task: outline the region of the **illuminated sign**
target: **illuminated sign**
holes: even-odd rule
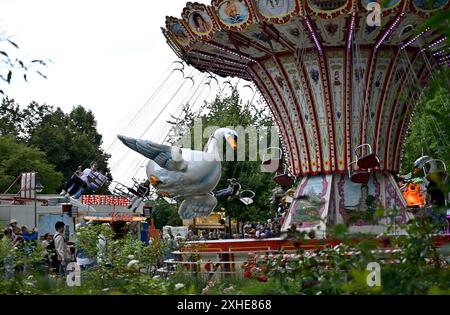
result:
[[[82,195],[81,200],[82,204],[89,205],[112,205],[127,206],[129,205],[129,201],[127,198],[121,197],[102,195]]]
[[[144,217],[135,216],[131,214],[125,213],[121,213],[113,212],[108,214],[110,215],[108,216],[84,216],[84,220],[90,221],[88,220],[103,222],[142,222],[146,221],[146,218]]]

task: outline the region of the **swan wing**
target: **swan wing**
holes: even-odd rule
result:
[[[161,167],[168,170],[173,171],[185,171],[187,168],[187,163],[183,158],[181,149],[179,148],[153,142],[149,140],[143,140],[131,138],[120,135],[118,135],[119,140],[127,146],[133,150],[152,160]]]

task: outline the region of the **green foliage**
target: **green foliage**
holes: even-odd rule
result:
[[[123,239],[116,239],[109,225],[87,225],[78,229],[76,235],[77,248],[83,249],[85,255],[98,261],[92,268],[81,271],[81,287],[68,287],[64,278],[46,277],[42,264],[42,248],[37,244],[29,248],[23,246],[13,247],[9,238],[0,242],[0,294],[199,294],[227,295],[232,294],[273,295],[298,294],[449,294],[450,272],[448,261],[450,254],[449,243],[437,249],[432,239],[436,226],[426,216],[411,221],[404,227],[408,234],[403,236],[391,237],[391,245],[401,250],[390,254],[378,250],[380,244],[375,240],[365,240],[358,243],[351,239],[346,238],[346,230],[343,225],[335,229],[336,234],[342,236],[342,243],[334,247],[326,247],[315,250],[298,250],[296,256],[280,255],[250,261],[242,267],[251,271],[250,278],[228,276],[219,280],[187,272],[180,264],[174,274],[163,277],[156,275],[156,270],[161,264],[164,254],[170,247],[168,243],[162,241],[151,243],[148,247],[128,234]],[[372,262],[380,263],[381,286],[368,287],[367,282],[368,274],[367,265]],[[106,241],[104,248],[98,246],[98,235],[103,236]],[[11,268],[16,270],[14,277],[8,277],[8,272]],[[304,234],[299,241],[305,243]]]
[[[442,36],[446,36],[446,42],[450,44],[450,11],[443,10],[437,12],[432,16],[424,22],[420,24],[416,31],[417,35],[418,34],[428,28],[433,29],[439,32]],[[428,4],[431,9],[434,1],[428,0]]]
[[[162,230],[163,227],[167,225],[172,226],[182,226],[182,221],[178,214],[178,204],[168,204],[165,200],[161,198],[157,198],[154,202],[154,209],[153,216],[155,224],[156,229]]]
[[[55,170],[55,166],[47,162],[45,153],[34,147],[27,146],[18,142],[12,137],[8,137],[0,136],[0,190],[1,192],[5,191],[17,176],[23,172],[34,171],[39,172],[44,189],[43,193],[50,192],[55,192],[61,184],[63,180],[63,174]],[[12,189],[16,193],[19,189],[18,185]]]
[[[405,174],[411,171],[414,161],[422,155],[428,155],[434,158],[441,159],[448,165],[450,165],[450,148],[449,144],[450,134],[450,83],[448,79],[450,75],[450,71],[446,68],[434,74],[436,80],[432,80],[429,85],[425,90],[423,95],[418,104],[415,115],[412,119],[408,136],[405,142],[405,151],[402,162],[402,172]]]
[[[64,178],[69,178],[80,165],[87,167],[93,161],[97,162],[98,168],[109,173],[107,162],[110,156],[101,149],[102,137],[98,132],[95,118],[92,112],[80,106],[74,107],[70,113],[66,114],[59,107],[55,109],[47,104],[41,105],[35,102],[30,103],[27,107],[22,109],[11,99],[4,97],[0,106],[0,136],[12,136],[19,142],[30,147],[34,147],[45,153],[43,158],[50,164],[54,165],[56,170],[63,174]],[[45,191],[54,193],[58,190],[61,180],[57,180],[54,184],[50,184]],[[24,171],[31,171],[31,166],[24,165],[20,169]],[[14,178],[20,173],[12,174]],[[99,191],[99,193],[107,192],[105,187],[105,191]],[[21,164],[29,159],[24,159]],[[12,175],[9,171],[6,175]],[[3,161],[0,156],[0,163]],[[16,158],[21,159],[18,155]]]
[[[178,272],[170,281],[185,284],[186,293],[194,287],[197,294],[225,295],[230,294],[282,295],[289,294],[309,294],[313,295],[328,294],[440,294],[450,294],[449,286],[450,280],[450,243],[437,248],[433,239],[436,229],[441,229],[429,216],[423,215],[402,226],[408,234],[389,238],[391,247],[399,250],[391,253],[383,252],[378,239],[367,239],[359,242],[351,238],[345,226],[337,225],[334,230],[334,235],[343,241],[338,246],[312,250],[299,249],[295,256],[287,255],[263,256],[256,261],[250,257],[247,263],[241,267],[250,272],[249,278],[235,277],[226,277],[217,281],[188,275]],[[381,285],[370,287],[367,281],[369,276],[368,263],[379,262],[380,268]],[[299,233],[297,240],[306,246],[305,235]]]
[[[77,106],[68,114],[63,113],[61,109],[58,108],[45,116],[40,124],[31,132],[29,143],[38,147],[42,150],[47,153],[48,160],[52,163],[68,178],[77,169],[78,165],[88,166],[93,161],[97,162],[99,169],[107,171],[107,162],[109,155],[103,152],[100,146],[102,142],[102,136],[96,131],[96,122],[94,116],[91,111],[87,111],[81,106]]]
[[[169,290],[169,283],[164,282],[162,278],[155,276],[156,270],[160,263],[166,245],[162,242],[155,242],[146,247],[140,240],[134,239],[129,233],[124,238],[117,240],[110,227],[106,225],[89,225],[80,228],[76,235],[78,248],[82,249],[87,256],[92,258],[98,262],[89,269],[81,271],[81,286],[67,286],[65,277],[61,278],[46,275],[45,268],[43,264],[43,250],[39,243],[25,251],[27,244],[23,247],[14,248],[10,240],[4,238],[0,243],[0,294],[134,294],[167,294]],[[106,241],[104,249],[98,246],[98,238],[101,234]],[[15,270],[13,278],[7,275],[10,269]]]

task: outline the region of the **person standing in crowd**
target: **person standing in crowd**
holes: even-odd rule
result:
[[[65,226],[64,222],[58,221],[55,225],[56,234],[54,235],[53,239],[55,247],[57,259],[56,262],[56,271],[57,275],[64,275],[66,266],[70,262],[67,258],[69,253],[67,243],[64,236]]]
[[[14,241],[15,241],[16,237],[20,235],[21,234],[21,230],[20,229],[17,225],[17,220],[15,219],[11,219],[10,222],[8,229],[11,231],[11,240]]]
[[[50,251],[50,245],[53,239],[53,237],[50,233],[46,233],[42,242],[43,251],[44,259],[45,262],[49,268],[50,270],[52,263],[52,259]]]

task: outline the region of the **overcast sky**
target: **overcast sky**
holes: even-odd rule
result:
[[[165,23],[165,16],[170,15],[179,17],[187,0],[168,0],[164,1],[144,0],[80,0],[76,1],[46,0],[0,0],[0,29],[20,46],[19,55],[26,59],[49,59],[53,61],[44,72],[48,79],[44,80],[36,75],[29,77],[29,84],[18,79],[13,81],[10,87],[4,89],[6,94],[24,106],[33,100],[51,105],[59,106],[67,113],[73,106],[80,104],[93,111],[98,122],[98,129],[104,137],[104,146],[113,156],[111,162],[114,177],[121,182],[129,182],[137,167],[144,163],[137,160],[140,155],[133,155],[130,150],[120,144],[109,147],[121,124],[136,110],[142,106],[164,78],[171,72],[170,67],[177,57],[168,47],[160,29]],[[170,98],[183,81],[178,71],[171,78],[165,92],[154,100],[150,110],[133,124],[134,129],[123,131],[128,135],[139,137],[165,102],[162,97]],[[175,102],[180,103],[188,94],[191,83],[186,83]],[[154,139],[160,137],[160,128],[152,128],[146,133],[146,137]],[[144,177],[143,167],[136,176]],[[198,98],[206,97],[206,92]],[[199,1],[206,4],[210,1]],[[163,116],[159,121],[165,121]],[[200,76],[199,72],[193,75]]]

